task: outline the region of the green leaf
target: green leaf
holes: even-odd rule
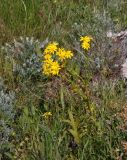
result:
[[[69,131],[72,135],[73,136],[76,143],[79,144],[80,142],[80,138],[78,133],[77,130],[70,129]]]
[[[29,114],[28,107],[24,107],[24,113],[27,117]]]
[[[65,106],[64,99],[64,93],[63,86],[61,86],[60,92],[60,96],[61,104],[64,111]]]

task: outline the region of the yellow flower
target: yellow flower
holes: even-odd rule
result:
[[[90,48],[90,43],[92,39],[93,41],[93,38],[88,36],[83,36],[85,37],[81,36],[80,39],[81,42],[82,40],[82,44],[81,45],[83,49],[89,50]]]
[[[55,62],[52,62],[51,66],[50,70],[51,68],[51,74],[54,75],[58,75],[61,68],[58,62],[57,61],[53,61]]]
[[[57,47],[58,43],[54,42],[49,44],[48,45],[45,49],[44,52],[46,54],[50,54],[48,53],[53,54],[57,49]]]
[[[44,57],[45,60],[49,60],[53,57],[49,54],[45,54]]]
[[[60,60],[64,60],[65,58],[65,49],[63,48],[58,48],[58,51],[56,53],[57,56],[59,56]]]
[[[60,60],[63,61],[64,59],[68,59],[72,58],[73,54],[71,51],[67,51],[63,48],[58,48],[58,52],[57,50],[56,55],[58,55]]]
[[[88,36],[83,36],[85,37],[81,36],[80,39],[80,41],[91,42],[89,41],[93,40],[93,38]]]
[[[43,73],[46,75],[50,75],[51,71],[50,67],[50,63],[46,62],[44,62],[43,67]]]
[[[87,42],[83,42],[82,44],[82,48],[88,50],[90,49],[90,44]]]
[[[44,61],[43,68],[43,73],[46,75],[58,75],[61,68],[58,62],[56,61],[48,60],[50,61]]]
[[[44,51],[44,59],[42,69],[43,69],[43,73],[48,76],[49,76],[53,75],[51,76],[58,75],[59,73],[61,68],[64,66],[65,62],[63,62],[63,60],[68,59],[70,59],[73,55],[73,53],[69,50],[65,50],[64,48],[60,48],[56,47],[58,46],[58,43],[54,42],[49,44],[48,45]],[[57,61],[54,60],[57,58]]]
[[[70,58],[68,59],[72,58],[73,54],[72,52],[68,50],[67,52],[66,50],[66,58]]]
[[[53,115],[52,114],[51,112],[45,112],[42,116],[45,118],[47,118]]]

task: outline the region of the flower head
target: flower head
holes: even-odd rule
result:
[[[71,57],[72,59],[73,55],[72,51],[68,51],[70,50],[66,51],[66,58],[70,59]]]
[[[50,54],[45,54],[44,57],[45,60],[49,60],[52,59],[52,55]]]
[[[50,68],[52,76],[53,75],[58,75],[61,68],[58,62],[57,61],[53,61],[55,62],[52,62]]]
[[[49,62],[45,61],[43,65],[43,72],[44,74],[49,76],[51,72],[50,65],[51,67],[51,62]]]
[[[89,50],[90,48],[90,44],[87,42],[83,42],[81,46],[82,46],[83,49]]]
[[[72,58],[73,54],[72,52],[68,50],[67,52],[64,48],[58,48],[58,52],[57,50],[56,54],[62,62],[63,60]]]
[[[48,117],[52,116],[52,113],[50,112],[45,112],[42,116],[47,119]]]
[[[47,54],[53,54],[57,49],[57,47],[58,43],[54,42],[52,43],[51,43],[45,48],[44,53]]]
[[[82,44],[81,45],[83,49],[89,50],[90,48],[90,43],[92,39],[93,41],[93,38],[88,36],[81,36],[80,39],[81,42],[82,40]]]
[[[58,75],[61,68],[58,62],[56,61],[48,60],[50,61],[44,61],[43,68],[43,73],[46,75]]]
[[[85,37],[81,36],[80,39],[80,41],[84,41],[89,43],[92,39],[93,41],[93,38],[88,36],[83,36]]]

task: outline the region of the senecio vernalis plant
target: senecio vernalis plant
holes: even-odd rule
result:
[[[27,79],[33,76],[33,77],[48,76],[58,76],[63,68],[65,68],[65,65],[68,60],[73,58],[74,54],[71,50],[67,50],[64,48],[58,46],[60,45],[56,42],[52,42],[48,43],[48,39],[43,42],[38,41],[33,38],[25,37],[27,38],[20,37],[19,41],[15,40],[12,44],[7,44],[3,47],[2,48],[2,52],[5,59],[11,61],[12,65],[12,70],[15,76],[18,76],[24,79]],[[90,44],[93,39],[89,36],[81,36],[80,39],[81,43],[81,47],[87,52],[90,48]],[[48,44],[47,45],[47,46],[44,45]]]
[[[63,49],[65,48],[60,48],[58,47],[58,43],[54,42],[49,44],[48,45],[45,49],[44,52],[44,56],[43,71],[44,74],[49,76],[50,75],[58,75],[60,71],[64,66],[64,64],[67,59],[70,59],[74,56],[73,55],[72,51],[68,50]]]
[[[44,60],[42,68],[43,69],[43,73],[48,76],[52,76],[57,75],[59,74],[61,69],[66,65],[63,64],[65,64],[67,59],[71,59],[74,55],[72,51],[68,50],[67,50],[63,48],[58,47],[58,43],[56,42],[52,42],[54,43],[49,43],[45,49],[44,52]],[[83,49],[87,50],[87,52],[90,48],[90,44],[92,39],[93,41],[92,37],[86,36],[82,36],[81,35],[80,40],[82,43],[81,45]]]

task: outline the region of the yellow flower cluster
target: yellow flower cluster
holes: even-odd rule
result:
[[[60,71],[60,70],[63,66],[64,62],[64,60],[69,59],[71,59],[73,57],[73,53],[71,51],[67,50],[63,49],[65,48],[60,48],[58,47],[58,43],[55,42],[48,44],[49,45],[45,48],[44,53],[44,58],[43,69],[43,73],[48,76],[51,75],[58,75]]]
[[[82,48],[88,50],[90,49],[90,43],[92,39],[93,41],[93,38],[88,36],[83,36],[85,37],[81,36],[80,39],[80,40],[82,43]]]
[[[57,50],[56,55],[58,55],[60,60],[62,61],[66,59],[71,59],[73,55],[74,54],[70,51],[67,51],[63,48],[58,48],[58,52]]]
[[[47,119],[48,117],[52,116],[52,113],[50,112],[45,112],[42,116]]]

